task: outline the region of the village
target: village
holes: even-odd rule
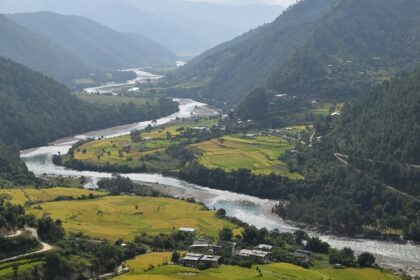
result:
[[[189,251],[176,262],[179,264],[186,267],[202,269],[213,268],[217,267],[225,262],[230,258],[237,258],[243,261],[244,266],[251,266],[255,264],[259,264],[262,265],[280,261],[274,258],[273,255],[274,246],[266,244],[259,244],[252,248],[242,248],[238,242],[233,241],[219,240],[216,242],[212,242],[207,239],[197,238],[189,248]],[[299,248],[292,252],[287,253],[291,260],[302,265],[309,265],[313,252]],[[196,234],[196,230],[192,228],[180,228],[179,231],[182,232],[195,235]]]

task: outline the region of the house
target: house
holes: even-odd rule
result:
[[[195,233],[196,231],[196,229],[192,228],[184,227],[183,227],[179,228],[180,233],[181,232],[188,233]]]
[[[288,253],[288,255],[294,258],[299,260],[299,261],[303,263],[307,263],[310,262],[311,258],[311,252],[306,250],[300,249],[298,249],[294,252]]]
[[[238,255],[239,256],[245,259],[262,264],[266,264],[270,262],[270,261],[269,257],[271,253],[269,252],[258,250],[254,250],[244,249],[240,251]]]
[[[207,267],[217,267],[219,264],[221,257],[221,256],[210,255],[196,254],[192,253],[188,253],[187,255],[179,260],[179,263],[184,266],[189,267],[197,268],[198,267],[200,263],[202,263]]]
[[[236,242],[226,241],[220,241],[215,245],[213,247],[213,252],[216,253],[220,254],[223,253],[227,253],[231,256],[233,256],[237,254],[238,253],[237,244]]]
[[[196,241],[190,246],[190,250],[193,252],[203,252],[212,250],[213,245],[210,242],[210,241],[204,239],[200,239]]]
[[[188,253],[185,257],[181,258],[179,261],[180,264],[186,267],[191,267],[195,268],[198,267],[199,262],[203,255],[201,254]]]
[[[218,266],[221,258],[221,256],[209,255],[204,255],[200,260],[201,263],[204,263],[206,267],[210,267],[214,268]]]
[[[273,252],[272,251],[274,247],[270,245],[264,244],[260,244],[254,248],[257,250],[269,252]]]

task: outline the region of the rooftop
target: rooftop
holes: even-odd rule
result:
[[[266,250],[271,251],[274,247],[270,245],[264,244],[260,244],[254,248],[257,248],[255,249],[262,250]]]
[[[265,257],[269,255],[271,253],[264,251],[258,250],[254,250],[244,249],[240,251],[239,256],[243,256],[248,257],[246,256],[261,257]]]
[[[193,233],[196,232],[196,229],[192,228],[182,227],[178,229],[180,230],[178,231],[185,232],[189,232]]]

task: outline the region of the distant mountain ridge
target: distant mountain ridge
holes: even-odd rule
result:
[[[77,57],[67,50],[28,30],[4,16],[0,14],[0,55],[11,59],[19,63],[24,64],[33,69],[55,78],[60,81],[67,81],[89,73],[92,70]]]
[[[16,1],[0,0],[0,13],[14,13],[48,11],[71,15],[76,15],[85,17],[124,33],[136,33],[148,38],[170,50],[178,55],[196,55],[207,49],[241,34],[252,28],[275,19],[282,10],[280,6],[255,5],[251,6],[234,6],[211,3],[194,2],[179,0],[88,0],[22,0]]]
[[[357,1],[353,0],[304,0],[288,8],[276,21],[251,31],[233,40],[208,51],[190,62],[171,77],[173,83],[195,83],[199,95],[213,102],[226,101],[231,105],[235,104],[254,89],[262,86],[291,96],[296,95],[329,99],[345,99],[360,94],[368,87],[391,77],[400,71],[414,67],[420,62],[420,2],[405,0],[394,1],[390,0]]]
[[[134,38],[116,31],[84,18],[75,16],[67,16],[49,12],[39,12],[35,13],[15,14],[0,17],[2,23],[0,27],[0,55],[5,56],[63,82],[67,82],[72,79],[81,77],[96,71],[113,71],[125,68],[172,64],[177,60],[176,56],[157,44],[139,35]]]
[[[85,18],[77,16],[70,16],[62,15],[50,12],[40,12],[36,13],[14,14],[8,16],[8,18],[23,26],[34,33],[38,34],[51,41],[70,51],[78,57],[86,64],[93,69],[108,70],[114,70],[131,67],[142,66],[150,66],[167,64],[176,62],[176,56],[159,45],[138,34],[135,41],[130,37]]]

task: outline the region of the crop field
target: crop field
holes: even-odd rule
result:
[[[263,275],[259,275],[255,266],[251,268],[242,268],[234,266],[224,266],[203,271],[174,265],[162,265],[170,260],[170,254],[166,253],[153,253],[140,256],[133,260],[128,261],[127,263],[131,270],[129,273],[115,278],[121,280],[182,280],[190,279],[195,280],[216,280],[220,279],[239,280],[257,279],[266,280],[276,280],[280,279],[289,280],[328,280],[332,279],[337,280],[396,280],[401,278],[378,270],[370,269],[341,269],[337,270],[330,267],[316,266],[310,269],[306,269],[294,265],[283,263],[275,263],[267,265],[258,265]],[[147,270],[151,264],[155,268]]]
[[[75,151],[74,158],[80,160],[96,165],[103,166],[108,164],[118,166],[125,165],[132,168],[144,166],[159,170],[171,170],[176,169],[179,165],[179,161],[164,153],[164,150],[171,145],[178,144],[186,139],[179,138],[173,139],[170,137],[179,135],[182,129],[198,126],[203,127],[209,127],[217,122],[213,119],[204,119],[197,122],[192,121],[175,123],[167,126],[159,127],[153,129],[149,131],[142,131],[141,134],[142,141],[134,143],[129,135],[108,139],[93,141],[85,144]]]
[[[198,160],[200,163],[209,168],[222,168],[228,170],[233,170],[243,168],[250,169],[253,173],[266,175],[272,173],[287,176],[294,179],[303,178],[298,173],[289,173],[286,163],[279,160],[280,156],[293,147],[287,140],[279,136],[258,136],[254,139],[237,136],[226,136],[222,139],[215,139],[190,146],[199,150],[201,154]]]
[[[24,259],[19,261],[4,263],[5,264],[0,264],[0,279],[3,277],[12,275],[14,273],[13,266],[14,264],[18,265],[18,274],[22,273],[37,266],[41,266],[45,263],[43,260],[39,259]]]
[[[41,202],[52,201],[60,196],[64,196],[78,198],[84,195],[88,196],[90,194],[97,196],[103,196],[107,193],[74,188],[66,188],[56,187],[58,188],[40,189],[29,188],[21,189],[0,189],[0,197],[4,198],[9,201],[13,204],[17,204],[24,205],[27,201],[34,202]]]
[[[65,201],[44,203],[31,208],[27,211],[39,217],[46,213],[50,214],[53,218],[62,220],[65,229],[70,232],[81,232],[94,237],[116,240],[120,238],[127,240],[131,240],[137,235],[143,232],[150,234],[167,233],[173,232],[177,230],[181,227],[190,227],[194,228],[202,235],[216,237],[220,229],[226,226],[232,228],[236,228],[236,226],[224,220],[217,218],[213,211],[203,210],[201,205],[170,198],[161,198],[126,196],[118,196],[112,197],[108,196],[99,199],[78,201]]]

